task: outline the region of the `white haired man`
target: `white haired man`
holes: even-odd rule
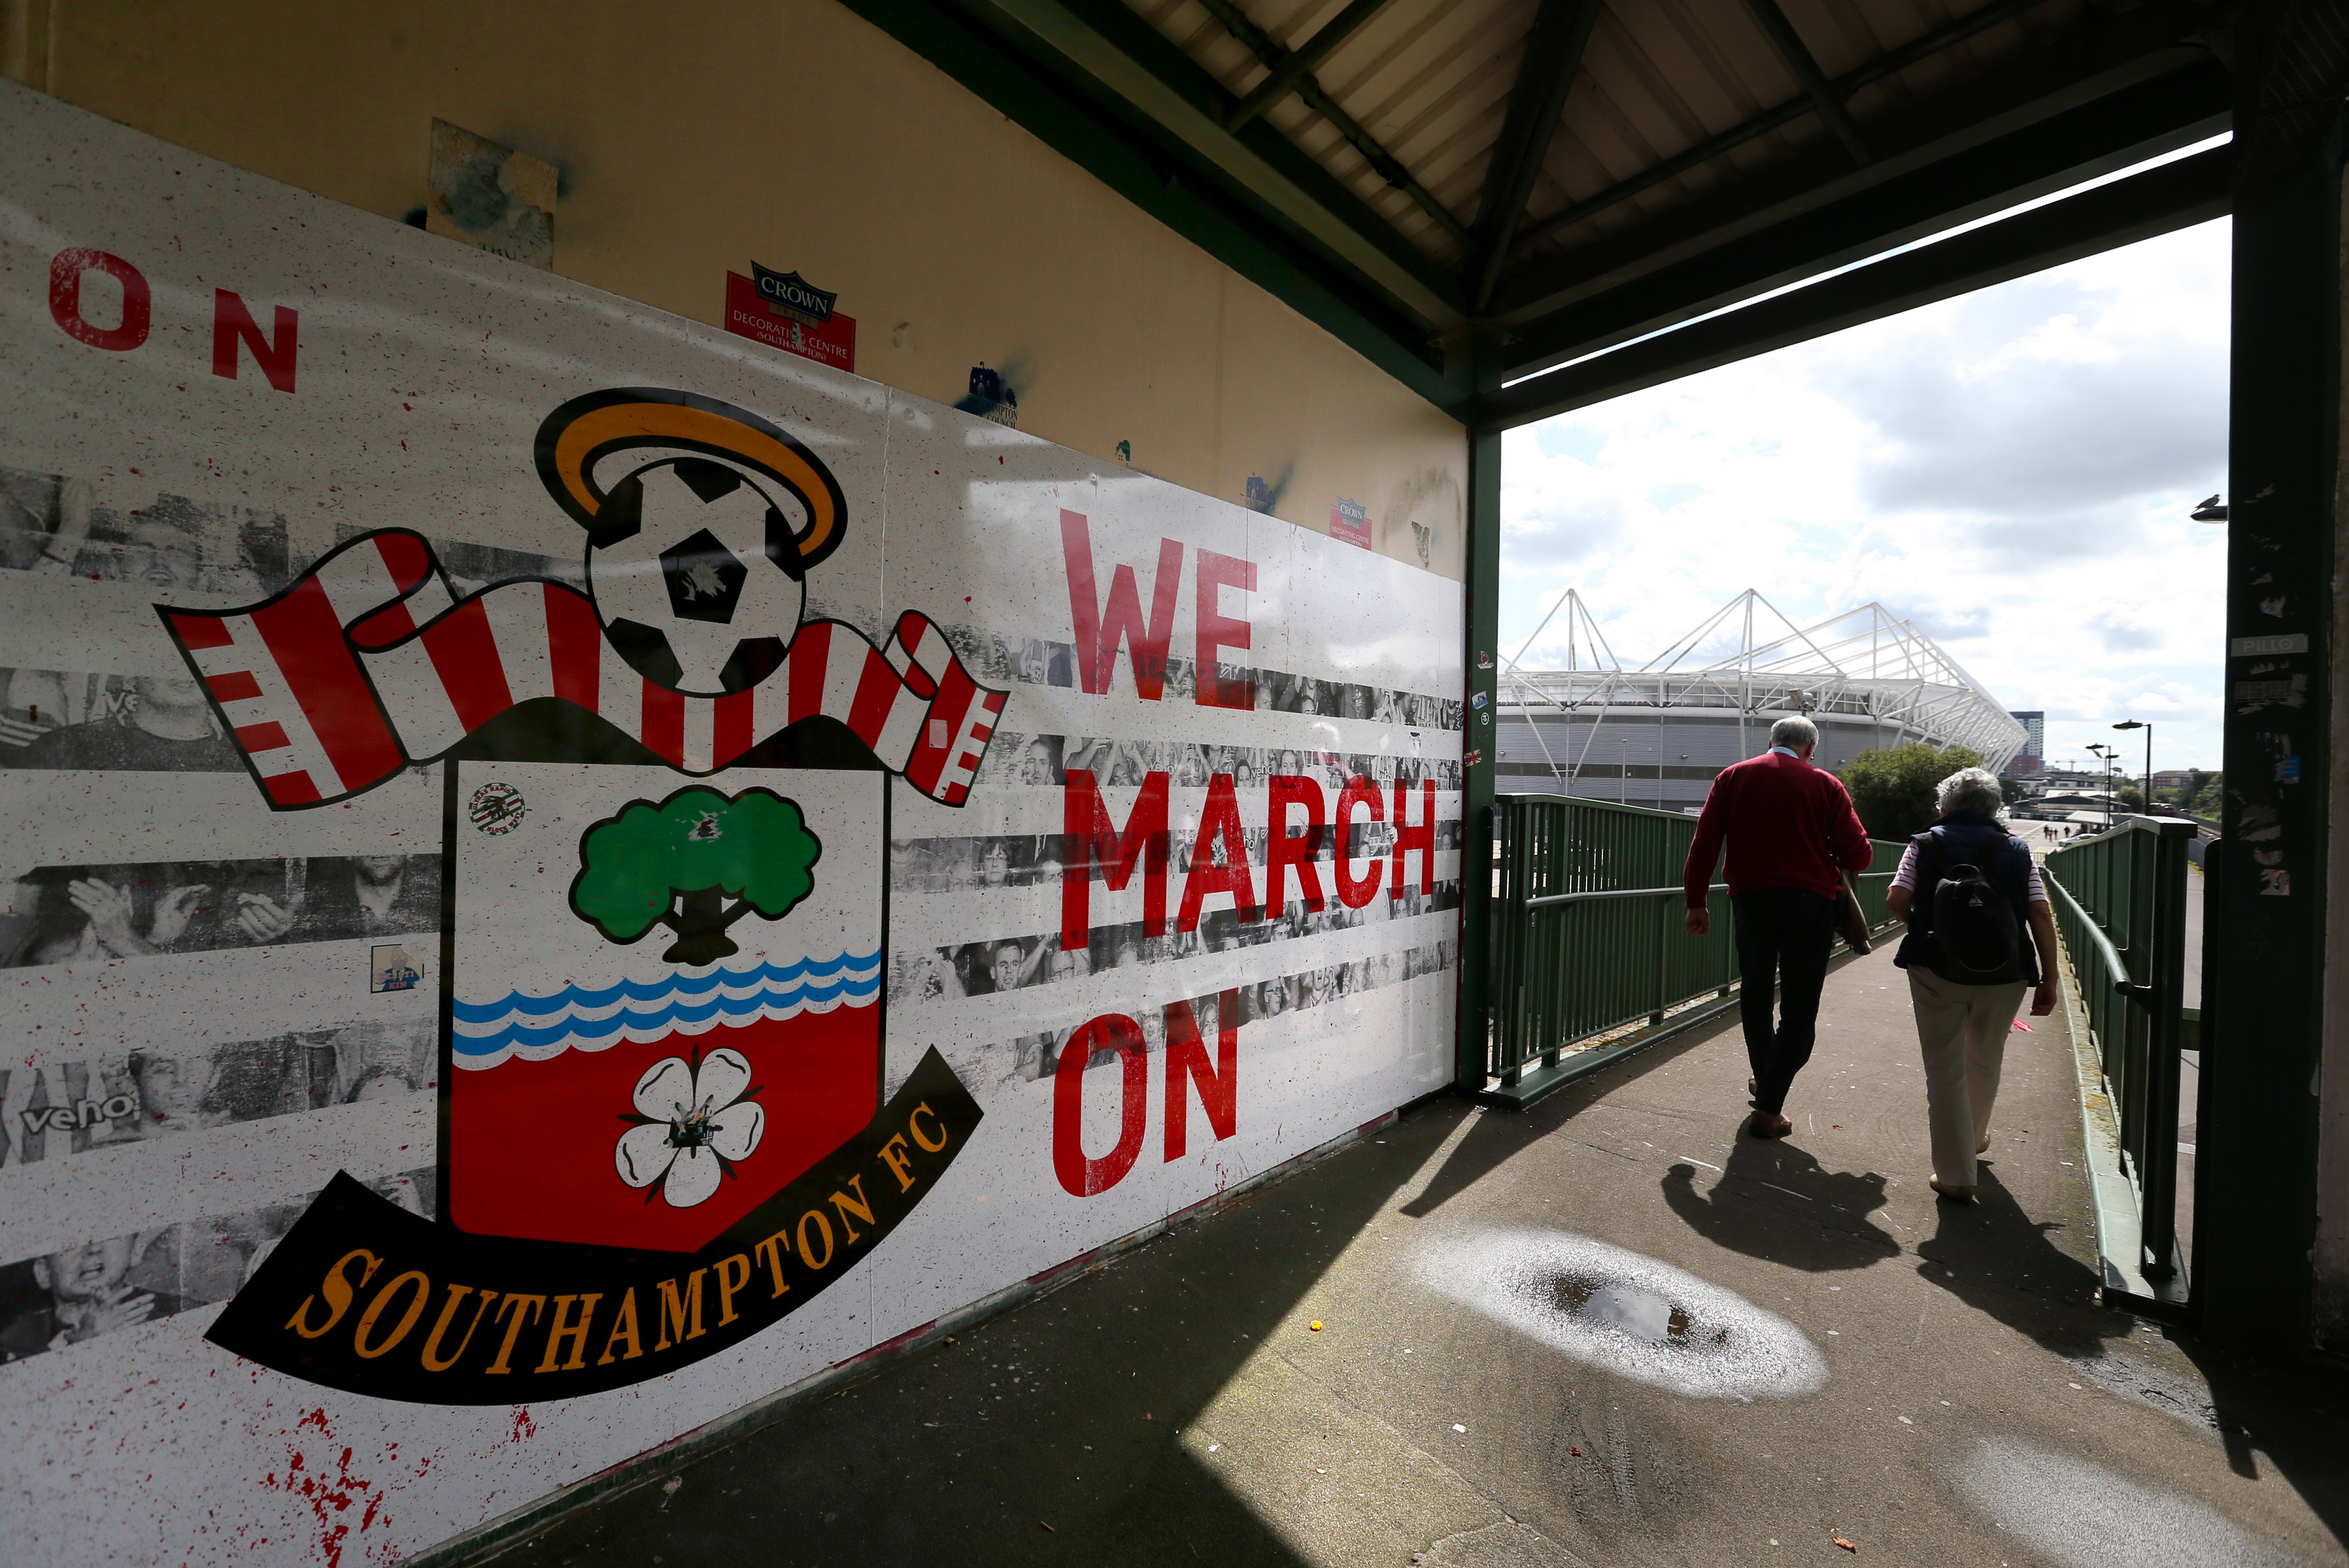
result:
[[[1907,846],[1888,898],[1889,913],[1909,925],[1894,961],[1907,971],[1925,1072],[1934,1175],[1929,1185],[1954,1202],[1971,1202],[2002,1071],[2003,1047],[2026,989],[2033,990],[2033,1015],[2049,1015],[2056,1003],[2056,931],[2039,869],[2025,843],[2007,831],[1997,777],[1980,768],[1967,768],[1942,779],[1937,791],[1941,820]],[[1980,888],[1968,872],[1977,872],[2012,918],[2002,921],[1959,903],[1938,909],[1937,890],[1952,875]],[[1953,933],[1936,929],[1942,914],[1965,922],[1971,929]],[[2017,940],[2026,928],[2033,940]]]
[[[1725,880],[1730,889],[1742,981],[1741,1015],[1752,1074],[1750,1130],[1755,1137],[1784,1137],[1793,1127],[1782,1110],[1795,1077],[1811,1056],[1843,871],[1865,871],[1874,851],[1840,779],[1811,763],[1819,734],[1811,720],[1795,714],[1773,724],[1768,752],[1723,769],[1712,783],[1684,867],[1685,928],[1701,938],[1709,932],[1708,890],[1726,840]]]

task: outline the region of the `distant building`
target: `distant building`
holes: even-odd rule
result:
[[[1696,811],[1722,767],[1763,752],[1775,719],[1805,712],[1821,732],[1816,762],[1838,770],[1863,751],[1912,742],[1968,747],[1999,768],[2024,741],[2023,730],[1972,677],[1914,626],[1871,603],[1803,628],[1782,620],[1774,637],[1766,622],[1777,613],[1754,593],[1744,593],[1648,664],[1629,670],[1613,654],[1577,592],[1571,590],[1552,614],[1567,620],[1565,669],[1511,669],[1499,679],[1496,771],[1502,791],[1557,793],[1681,812]]]
[[[2037,776],[2044,765],[2044,711],[2011,711],[2010,716],[2023,726],[2027,738],[2023,746],[2007,763],[2002,776],[2017,780]]]
[[[2152,786],[2158,790],[2174,790],[2186,788],[2192,783],[2195,770],[2166,770],[2155,772],[2151,776]]]

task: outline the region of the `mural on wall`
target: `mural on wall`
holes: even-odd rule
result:
[[[838,482],[804,444],[750,411],[690,393],[629,388],[570,399],[538,428],[535,467],[554,503],[586,531],[586,589],[524,578],[456,598],[427,540],[398,529],[352,538],[271,600],[224,614],[156,607],[272,806],[313,809],[367,790],[509,718],[503,762],[447,765],[444,858],[455,870],[442,975],[445,1033],[439,1228],[348,1180],[329,1188],[229,1305],[210,1337],[255,1362],[338,1387],[438,1403],[502,1402],[512,1346],[553,1301],[543,1398],[633,1383],[720,1350],[808,1302],[879,1241],[959,1147],[982,1114],[942,1061],[925,1061],[916,1097],[880,1105],[885,793],[881,774],[762,769],[650,799],[646,768],[575,763],[583,714],[686,774],[726,771],[770,735],[818,716],[840,723],[889,773],[948,806],[967,799],[1006,695],[974,681],[932,622],[908,610],[883,649],[836,620],[802,621],[806,576],[837,549],[851,524]],[[762,1255],[772,1290],[737,1303]],[[702,1323],[702,1280],[715,1273],[716,1332]],[[472,1238],[560,1243],[539,1249],[470,1247]],[[344,1321],[388,1259],[396,1264],[364,1309]],[[876,1213],[866,1177],[896,1179]],[[438,1289],[440,1314],[404,1355]],[[484,1314],[511,1332],[474,1341]],[[610,1289],[563,1292],[584,1276]]]
[[[973,682],[933,622],[908,610],[883,649],[837,621],[801,622],[807,573],[836,550],[849,524],[833,476],[799,442],[755,414],[688,393],[628,388],[575,399],[551,413],[536,436],[537,470],[556,504],[587,532],[587,593],[558,582],[518,580],[457,600],[426,539],[404,530],[378,530],[342,545],[281,596],[224,615],[157,607],[273,805],[316,806],[373,787],[408,764],[441,756],[474,732],[541,698],[586,711],[685,772],[708,774],[732,764],[769,734],[819,714],[845,725],[885,767],[949,805],[965,799],[1004,697]],[[538,749],[560,756],[573,747],[569,719],[540,711]]]
[[[293,1452],[330,1426],[372,1505],[344,1545],[409,1554],[987,1301],[1352,1131],[1449,1078],[1462,892],[1462,588],[1453,580],[934,402],[237,171],[0,82],[1,203],[0,573],[0,1531],[45,1555],[307,1563],[325,1553],[282,1484]]]

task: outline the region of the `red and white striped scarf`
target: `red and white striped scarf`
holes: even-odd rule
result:
[[[720,771],[772,733],[817,714],[843,722],[890,771],[935,800],[963,804],[1000,715],[1006,693],[978,686],[961,665],[938,626],[908,610],[881,649],[846,623],[818,619],[799,625],[781,666],[750,689],[716,698],[678,693],[647,680],[606,642],[592,600],[571,587],[543,579],[507,583],[458,600],[425,538],[407,529],[372,532],[336,548],[288,589],[258,606],[212,614],[157,607],[277,809],[326,805],[370,788],[409,764],[436,758],[513,706],[536,698],[561,698],[608,721],[687,774]]]

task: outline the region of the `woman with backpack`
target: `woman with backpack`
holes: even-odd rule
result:
[[[2000,1080],[2003,1046],[2026,990],[2033,991],[2032,1015],[2049,1015],[2056,1003],[2056,937],[2051,907],[2028,846],[2007,831],[1999,781],[1983,768],[1966,768],[1941,781],[1937,791],[1941,820],[1907,846],[1888,898],[1889,911],[1909,925],[1894,961],[1907,971],[1926,1077],[1934,1175],[1930,1184],[1943,1199],[1973,1202],[1977,1181],[1976,1157],[1988,1149],[1988,1129]]]

